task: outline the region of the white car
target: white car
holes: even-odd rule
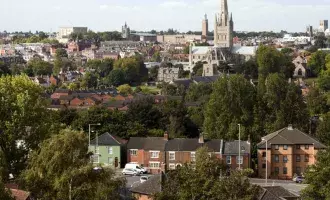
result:
[[[132,169],[125,169],[127,168],[123,169],[122,174],[125,175],[131,175],[136,176],[140,174],[140,172],[136,170]]]
[[[125,165],[125,169],[132,169],[137,171],[141,173],[142,174],[147,173],[147,170],[140,165],[136,163],[128,163]]]
[[[142,183],[146,182],[149,178],[148,176],[141,176],[140,179],[140,183]]]

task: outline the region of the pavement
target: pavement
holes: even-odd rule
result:
[[[254,184],[262,186],[281,186],[293,193],[297,195],[300,195],[302,190],[306,188],[309,185],[303,184],[299,184],[292,181],[284,180],[274,180],[268,179],[267,183],[266,185],[265,179],[259,179],[251,178],[250,181],[253,185]],[[121,174],[121,170],[119,171],[120,170],[116,171],[116,175],[119,177],[125,177],[127,182],[126,183],[126,187],[128,190],[133,187],[137,186],[142,183],[140,183],[140,178],[142,176],[134,176],[127,175],[125,176]],[[154,176],[151,174],[144,174],[143,176]]]
[[[281,186],[284,188],[297,195],[300,195],[302,190],[306,188],[309,185],[303,184],[299,184],[292,181],[282,180],[270,180],[269,178],[266,185],[265,179],[250,179],[250,181],[252,184],[256,184],[262,186]]]

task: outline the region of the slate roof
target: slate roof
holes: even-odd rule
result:
[[[297,144],[299,145],[303,145],[307,144],[312,145],[314,144],[316,149],[323,149],[327,147],[320,142],[315,139],[311,136],[297,129],[295,129],[288,127],[289,128],[284,128],[280,130],[270,134],[262,138],[268,141],[268,144],[277,145],[293,145]],[[259,149],[265,149],[266,147],[266,141],[262,141],[257,145]],[[269,145],[269,149],[270,147],[272,145]]]
[[[210,46],[193,46],[192,49],[192,54],[203,55],[208,53],[211,48]]]
[[[255,55],[258,48],[259,47],[253,46],[233,46],[233,47],[231,51],[232,53],[244,55]]]
[[[98,145],[101,146],[119,146],[123,144],[123,140],[116,136],[112,136],[109,132],[103,134],[98,137]],[[96,144],[96,139],[94,139],[90,142],[92,146]]]
[[[258,200],[283,200],[288,199],[292,200],[295,199],[299,199],[299,196],[296,195],[290,192],[284,188],[280,186],[265,186],[267,187],[262,187],[260,191]]]
[[[210,140],[205,140],[204,143],[199,143],[199,139],[197,138],[193,139],[181,138],[176,138],[168,141],[165,148],[165,151],[186,151],[188,152],[195,151],[199,148],[203,146],[206,146],[211,150],[215,152],[219,152],[220,151],[221,141],[220,139]],[[225,142],[226,141],[223,142],[222,153],[224,155],[238,155],[239,149],[239,141]],[[241,141],[241,148],[242,154],[246,153],[250,154],[250,144],[246,141]]]
[[[151,150],[155,150],[164,151],[165,149],[165,145],[167,141],[165,138],[161,137],[146,137],[148,138],[140,137],[131,137],[128,142],[127,145],[127,149],[138,149]]]
[[[198,83],[211,83],[216,81],[221,77],[219,76],[203,76],[205,77],[201,76],[197,76],[193,78],[194,81]]]
[[[162,191],[162,181],[164,177],[164,176],[163,172],[162,174],[155,175],[143,183],[139,184],[138,186],[134,187],[130,190],[133,193],[135,193],[147,195],[154,195],[154,194]]]
[[[238,155],[239,153],[239,142],[237,139],[236,141],[226,142],[224,142],[224,150],[223,154],[226,155]],[[251,148],[251,146],[249,142],[247,141],[241,141],[241,153],[246,154],[250,154]]]
[[[177,85],[182,85],[187,88],[191,85],[189,84],[191,84],[194,82],[190,79],[180,79],[182,80],[178,80],[172,81]]]

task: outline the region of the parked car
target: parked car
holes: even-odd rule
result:
[[[125,165],[125,169],[133,169],[138,171],[142,174],[148,173],[147,172],[147,170],[140,165],[136,163],[128,163]]]
[[[301,183],[300,184],[304,182],[305,179],[303,178],[305,177],[300,176],[296,177],[296,178],[295,182],[297,183]]]
[[[141,176],[140,179],[140,183],[146,182],[149,178],[148,176]]]
[[[125,169],[127,168],[123,169],[122,174],[125,175],[131,175],[136,176],[140,174],[140,172],[136,170],[132,169]]]

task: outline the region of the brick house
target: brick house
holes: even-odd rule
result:
[[[258,174],[260,178],[265,178],[266,170],[266,159],[267,161],[267,176],[274,179],[292,179],[296,173],[296,175],[303,175],[303,174],[308,166],[315,164],[316,160],[316,156],[318,151],[326,148],[326,146],[307,134],[297,129],[294,129],[291,124],[287,128],[282,129],[263,137],[263,141],[257,145],[258,151]],[[266,147],[266,140],[267,142],[267,150]]]
[[[239,157],[239,141],[225,142],[219,139],[211,140],[204,140],[204,137],[202,135],[198,138],[194,139],[182,138],[178,138],[172,139],[168,141],[165,148],[166,154],[166,170],[174,170],[176,167],[181,166],[186,163],[194,163],[196,160],[196,152],[200,147],[206,146],[209,150],[211,154],[215,154],[216,157],[220,159],[225,163],[226,163],[229,169],[235,169],[239,168],[239,162],[241,162],[241,168],[245,169],[250,167],[250,143],[246,141],[241,141],[241,157]]]
[[[70,102],[70,106],[83,106],[84,104],[84,99],[80,97],[77,97],[73,98]]]
[[[49,79],[50,84],[56,86],[58,85],[60,81],[59,80],[58,78],[52,75],[51,75]]]
[[[55,92],[51,95],[51,99],[59,99],[61,95],[62,96],[67,96],[71,94],[71,91],[67,89],[59,89],[55,90]]]
[[[165,170],[165,144],[167,143],[168,139],[168,134],[164,133],[164,137],[149,137],[145,138],[141,137],[131,137],[128,142],[127,147],[127,162],[135,162],[141,165],[147,169],[150,173],[154,174],[158,174]]]
[[[162,191],[162,184],[166,178],[165,177],[164,173],[160,173],[162,174],[158,174],[152,177],[145,182],[134,187],[130,189],[130,191],[137,200],[152,200],[154,195],[154,194],[158,193]]]

